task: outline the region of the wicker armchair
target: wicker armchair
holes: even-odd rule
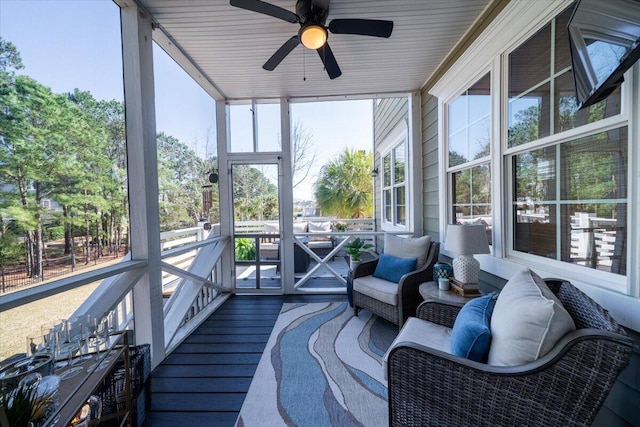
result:
[[[397,286],[398,301],[397,305],[386,303],[363,293],[358,292],[354,286],[353,292],[353,301],[354,313],[356,317],[361,309],[367,310],[401,327],[409,316],[415,316],[416,310],[418,306],[423,300],[419,292],[419,285],[425,282],[433,280],[433,266],[437,260],[439,255],[440,242],[431,242],[429,248],[425,264],[420,268],[403,276]],[[377,265],[378,259],[376,259],[364,262],[358,265],[352,273],[352,277],[354,281],[358,278],[373,275]],[[388,282],[395,287],[397,284]]]
[[[556,294],[575,322],[577,330],[564,336],[549,353],[534,362],[520,366],[500,367],[478,363],[409,342],[399,342],[389,351],[387,365],[390,426],[500,426],[507,425],[530,426],[590,426],[621,371],[627,366],[632,350],[633,342],[603,308],[568,282],[550,279],[546,282],[552,290],[557,289]],[[425,320],[451,327],[461,307],[429,300],[418,307],[417,316]]]

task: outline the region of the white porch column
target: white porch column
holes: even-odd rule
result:
[[[282,98],[280,101],[281,123],[282,159],[279,179],[280,199],[280,212],[281,220],[282,240],[285,244],[281,248],[282,252],[281,261],[281,278],[284,294],[295,293],[294,262],[286,262],[286,260],[294,260],[293,231],[293,205],[292,172],[292,155],[290,109],[289,100]]]
[[[229,244],[221,256],[221,264],[220,264],[223,286],[230,288],[235,284],[234,275],[235,273],[233,256],[235,243],[233,236],[232,208],[231,179],[228,163],[229,140],[228,120],[229,108],[224,100],[216,100],[215,105],[217,140],[218,166],[219,172],[219,191],[220,235],[230,236],[230,240]],[[233,286],[233,291],[235,294],[235,286]]]
[[[408,148],[410,152],[410,167],[409,165],[411,188],[411,193],[410,198],[411,204],[410,208],[411,228],[416,236],[422,236],[425,232],[423,222],[423,172],[422,165],[423,155],[422,151],[423,147],[422,141],[421,102],[420,91],[415,91],[410,93],[408,100]]]
[[[160,265],[160,239],[155,112],[151,20],[132,3],[121,8],[124,81],[127,142],[130,219],[131,227],[130,236],[132,260],[147,260],[148,265],[146,273],[133,290],[133,302],[135,321],[135,344],[147,343],[151,345],[151,357],[152,367],[156,366],[165,358],[164,327],[162,291],[162,275]]]

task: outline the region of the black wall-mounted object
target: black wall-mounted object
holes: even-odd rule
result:
[[[623,75],[640,57],[640,0],[578,0],[568,25],[573,73],[575,82],[578,105],[580,109],[587,107],[604,99],[625,81]]]

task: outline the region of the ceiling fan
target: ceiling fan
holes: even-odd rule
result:
[[[268,15],[300,26],[298,33],[285,42],[263,65],[263,69],[273,71],[292,50],[300,44],[306,47],[317,51],[330,78],[335,79],[342,74],[335,58],[327,41],[328,31],[334,34],[353,34],[389,38],[393,29],[393,21],[365,19],[335,19],[329,22],[329,26],[325,26],[329,10],[329,0],[296,0],[296,13],[260,0],[229,0],[232,6]]]

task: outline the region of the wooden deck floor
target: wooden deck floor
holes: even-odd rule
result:
[[[151,405],[148,409],[144,427],[186,426],[233,426],[238,415],[261,356],[283,303],[290,302],[346,301],[346,295],[328,295],[248,296],[238,295],[230,298],[195,331],[159,366],[153,371],[151,379]]]

